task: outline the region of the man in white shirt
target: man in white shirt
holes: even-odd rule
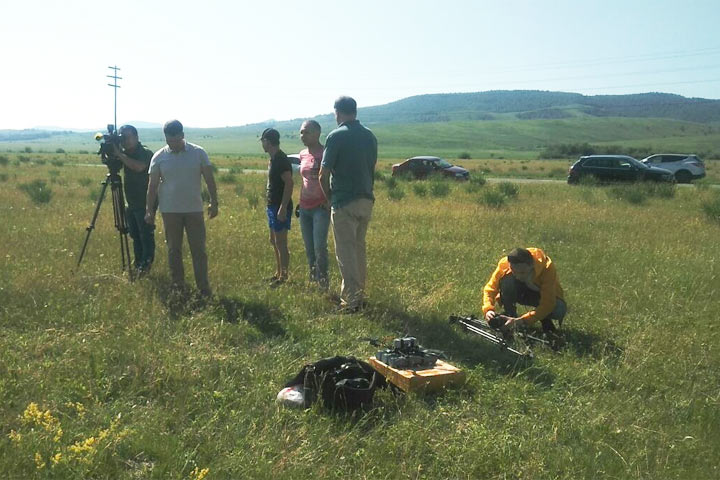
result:
[[[206,233],[203,215],[203,206],[201,194],[201,177],[205,179],[210,197],[210,203],[208,207],[208,217],[212,220],[218,213],[217,190],[209,157],[202,147],[185,141],[182,123],[177,120],[171,120],[164,125],[163,129],[167,145],[155,153],[151,161],[149,171],[150,177],[147,194],[145,222],[155,224],[155,212],[158,205],[162,215],[168,251],[168,260],[173,287],[182,287],[184,283],[184,268],[182,260],[182,245],[184,232],[186,232],[191,253],[196,284],[201,294],[210,297],[211,291],[208,276],[208,263],[206,249]]]

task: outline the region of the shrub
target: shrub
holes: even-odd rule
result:
[[[385,184],[388,190],[391,190],[397,187],[397,181],[395,177],[390,177],[386,179],[385,180]]]
[[[472,184],[479,186],[484,186],[487,182],[487,181],[482,172],[477,172],[470,177],[469,183]]]
[[[676,192],[676,188],[675,184],[667,182],[647,183],[643,186],[649,196],[653,197],[662,198],[673,198]]]
[[[46,164],[46,160],[44,159],[36,159],[34,162],[35,164],[40,165],[44,165]]]
[[[465,183],[465,188],[468,193],[475,193],[481,190],[484,185],[486,184],[486,180],[482,174],[478,173],[471,177],[469,181]]]
[[[637,188],[633,185],[618,185],[607,189],[608,195],[616,199],[626,201],[629,203],[638,205],[645,203],[647,196],[647,191],[642,188]]]
[[[0,166],[7,166],[9,162],[9,160],[7,156],[5,155],[0,155]]]
[[[374,173],[374,179],[377,181],[384,181],[386,177],[385,173],[381,171],[377,170],[375,170]]]
[[[519,188],[517,184],[510,182],[500,182],[497,187],[500,193],[501,193],[509,198],[513,198],[517,196],[519,192]]]
[[[222,183],[228,183],[226,184],[236,183],[237,179],[235,175],[232,173],[227,173],[220,175],[219,180]]]
[[[256,209],[259,203],[259,195],[255,192],[250,192],[246,194],[246,198],[248,202],[249,207],[253,209]]]
[[[447,182],[440,180],[435,180],[430,183],[430,194],[434,197],[444,197],[448,195],[450,190],[450,186]]]
[[[28,146],[29,147],[25,147],[24,150],[25,153],[31,153],[33,152],[32,148]]]
[[[58,167],[62,167],[65,164],[63,160],[55,159],[53,159],[50,163],[54,166]]]
[[[52,197],[52,191],[43,180],[36,179],[31,182],[19,185],[19,189],[27,194],[35,204],[40,204],[49,203]]]
[[[8,180],[8,174],[6,173],[0,173],[0,182],[4,182]]]
[[[20,162],[25,163],[26,163],[30,162],[30,158],[27,156],[23,155],[19,155],[17,158]]]
[[[480,203],[492,208],[499,208],[503,206],[506,202],[507,197],[499,191],[495,189],[486,189],[483,193],[479,198]]]
[[[48,173],[51,178],[58,177],[60,173],[58,170],[50,170]]]
[[[425,197],[427,194],[427,187],[422,183],[415,183],[413,186],[413,191],[417,197]]]
[[[81,154],[89,154],[89,151],[85,150],[79,150],[78,153]]]
[[[708,219],[720,225],[720,194],[716,194],[709,198],[704,199],[701,204],[702,211]]]
[[[596,186],[600,184],[600,181],[595,176],[591,175],[584,175],[579,178],[578,183],[579,185],[586,186]]]
[[[470,159],[472,158],[470,153],[465,151],[463,151],[458,155],[458,159]]]
[[[92,180],[91,179],[87,177],[83,177],[78,180],[79,185],[85,187],[89,186],[92,182]]]
[[[55,152],[55,153],[62,154],[66,153],[64,149],[62,148],[57,148]]]
[[[393,188],[388,190],[388,198],[393,201],[397,201],[402,199],[403,197],[404,199],[405,194],[404,190],[401,188]]]
[[[240,175],[244,174],[244,169],[241,167],[234,166],[229,169],[229,173],[235,175]]]
[[[244,191],[244,185],[241,183],[240,183],[235,186],[235,192],[237,196],[242,196],[242,195]]]
[[[561,177],[566,176],[566,170],[559,168],[553,168],[548,174],[548,176],[552,178],[557,177]],[[540,166],[540,170],[544,170],[544,168]]]

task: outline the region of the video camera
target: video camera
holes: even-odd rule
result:
[[[112,124],[107,124],[107,133],[104,134],[99,132],[95,134],[95,141],[101,141],[99,151],[97,152],[101,157],[102,163],[106,165],[110,171],[111,174],[117,174],[123,166],[122,162],[115,156],[115,150],[114,146],[117,145],[120,149],[122,142],[122,136],[115,130],[115,126]]]
[[[378,360],[393,368],[421,370],[433,368],[436,363],[438,358],[442,356],[442,352],[426,349],[419,345],[415,337],[404,337],[394,339],[392,347],[378,352],[374,357]]]

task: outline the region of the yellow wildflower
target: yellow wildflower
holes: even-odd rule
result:
[[[22,434],[12,429],[8,435],[8,436],[12,442],[19,443],[22,439]]]
[[[41,454],[38,452],[36,452],[34,458],[36,465],[37,469],[41,469],[45,467],[47,465],[46,464],[43,460]]]
[[[202,480],[207,476],[209,472],[209,468],[208,468],[199,469],[199,467],[195,467],[195,468],[191,473],[190,478],[193,480]]]
[[[62,454],[59,452],[50,458],[53,466],[54,466],[60,463],[62,459]]]

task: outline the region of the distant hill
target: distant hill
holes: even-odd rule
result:
[[[408,123],[468,120],[549,119],[574,117],[578,116],[664,118],[702,123],[720,122],[720,100],[711,100],[699,98],[686,98],[678,95],[662,93],[646,93],[642,94],[589,96],[573,93],[537,91],[489,91],[472,93],[434,94],[413,96],[383,105],[360,109],[359,115],[368,123]]]
[[[373,129],[381,143],[381,155],[400,157],[419,154],[430,154],[450,157],[466,153],[474,156],[505,155],[534,157],[547,146],[563,143],[586,143],[641,147],[648,150],[685,151],[720,156],[720,100],[690,98],[663,93],[587,96],[575,93],[538,91],[489,91],[472,93],[431,94],[409,97],[383,105],[359,108],[359,119]],[[303,118],[282,121],[270,120],[242,126],[217,128],[186,128],[186,136],[190,141],[203,145],[213,154],[263,155],[258,140],[263,129],[270,126],[277,128],[282,136],[282,146],[288,153],[301,149],[298,131]],[[14,149],[28,146],[51,151],[58,147],[71,151],[93,151],[98,148],[91,133],[35,130],[0,130],[0,143]],[[164,138],[159,124],[136,123],[139,128],[141,140],[152,149],[164,145]],[[325,135],[336,126],[332,113],[305,117],[317,119]]]

